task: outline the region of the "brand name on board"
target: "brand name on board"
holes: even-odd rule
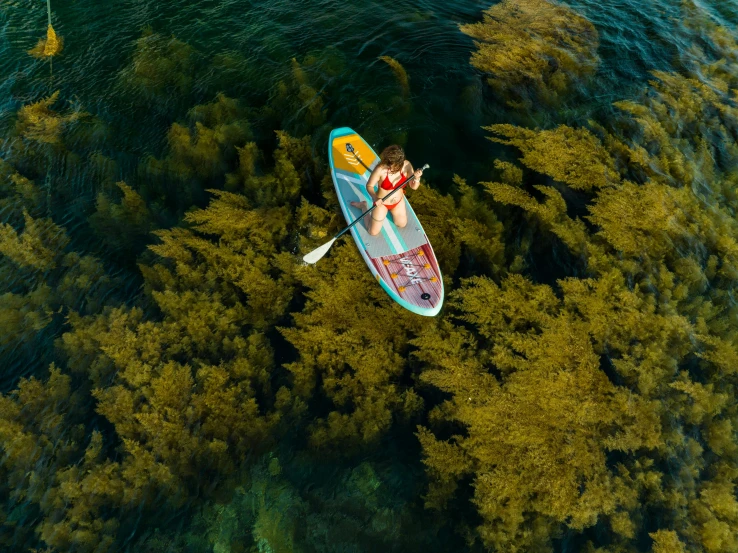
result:
[[[412,284],[416,284],[422,281],[422,279],[417,277],[417,269],[413,265],[412,260],[407,258],[402,258],[399,260],[403,267],[406,275],[411,278],[410,283]]]

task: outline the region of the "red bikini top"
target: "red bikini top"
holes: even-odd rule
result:
[[[396,184],[392,183],[389,178],[389,170],[380,186],[383,189],[388,190],[392,190],[396,188],[405,182],[404,178],[404,174],[401,170],[401,177]]]

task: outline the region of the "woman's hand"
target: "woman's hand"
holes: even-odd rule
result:
[[[414,171],[414,177],[413,181],[409,183],[410,188],[414,190],[416,190],[420,185],[420,178],[422,177],[423,171],[422,169],[418,169]]]
[[[377,198],[374,203],[375,206],[379,206],[383,205],[383,200],[381,198]]]

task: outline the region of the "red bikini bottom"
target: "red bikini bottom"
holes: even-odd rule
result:
[[[388,210],[389,212],[402,202],[398,202],[395,204],[389,205],[383,204]],[[379,222],[384,221],[384,219],[379,220],[379,219],[374,218],[373,214],[372,213],[371,217],[373,220]]]

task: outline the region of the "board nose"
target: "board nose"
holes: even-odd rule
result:
[[[372,150],[357,133],[347,135],[344,135],[333,138],[332,145],[332,155],[335,168],[358,175],[363,175],[373,163],[378,159]]]

